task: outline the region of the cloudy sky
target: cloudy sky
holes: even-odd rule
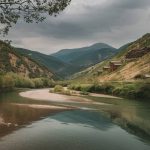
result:
[[[55,52],[61,49],[68,48],[74,48],[86,46],[99,42],[107,43],[115,47],[119,47],[128,42],[133,41],[144,34],[150,32],[150,0],[72,0],[71,5],[69,5],[65,11],[61,13],[58,17],[48,17],[44,23],[36,24],[28,24],[21,22],[11,29],[7,38],[13,41],[13,45],[19,47],[26,48],[48,54]]]

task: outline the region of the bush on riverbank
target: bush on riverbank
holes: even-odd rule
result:
[[[150,83],[146,83],[143,85],[137,90],[136,95],[137,99],[139,97],[140,98],[144,98],[142,97],[150,99]]]
[[[59,92],[63,92],[64,90],[63,86],[60,85],[56,85],[54,88],[54,92],[57,92],[55,93]]]
[[[144,99],[150,99],[150,82],[107,82],[109,83],[92,84],[77,84],[73,84],[67,87],[70,89],[79,91],[84,92],[91,92],[95,93],[108,94],[116,96],[126,97],[127,98]]]
[[[51,94],[52,93],[56,93],[66,95],[72,95],[72,92],[70,90],[66,89],[64,89],[64,87],[60,85],[57,85],[53,88],[55,89],[50,89]]]
[[[25,77],[12,73],[9,73],[5,74],[1,74],[0,77],[0,91],[9,91],[16,87],[19,88],[39,88],[50,87],[54,87],[54,81],[51,80],[46,78],[37,78],[31,79],[27,77]]]
[[[76,85],[75,84],[73,85],[68,86],[68,88],[74,90],[84,92],[93,92],[98,93],[111,94],[111,91],[114,87],[112,85],[106,84],[90,84],[78,85],[80,84]]]
[[[12,77],[13,76],[7,75],[4,76],[0,75],[0,92],[3,91],[8,91],[13,89],[15,85],[15,83]]]

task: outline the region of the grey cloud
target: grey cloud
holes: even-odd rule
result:
[[[148,0],[112,0],[111,4],[112,2],[112,6],[113,5],[117,7],[128,9],[141,9],[148,8],[150,4],[150,1]]]
[[[87,43],[92,44],[91,42],[106,42],[115,46],[120,46],[139,36],[140,36],[146,32],[149,32],[150,21],[149,17],[150,13],[150,0],[107,0],[103,3],[99,3],[99,0],[95,0],[93,5],[91,6],[92,0],[88,0],[87,3],[82,2],[78,0],[72,0],[75,4],[68,7],[66,11],[56,18],[49,17],[45,23],[35,24],[26,24],[22,22],[18,23],[18,24],[10,33],[9,37],[13,40],[16,45],[21,45],[28,48],[33,48],[38,49],[37,45],[24,44],[24,39],[29,38],[35,39],[39,37],[47,40],[42,40],[41,45],[44,47],[41,49],[46,51],[43,52],[49,53],[55,51],[56,49],[63,48],[79,47],[80,46]],[[50,44],[51,50],[46,50],[49,47],[44,45],[47,45],[46,41],[51,41]]]

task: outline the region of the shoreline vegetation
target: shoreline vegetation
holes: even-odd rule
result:
[[[70,96],[74,95],[89,95],[89,93],[105,94],[108,95],[132,99],[146,100],[150,99],[150,80],[138,80],[130,82],[110,82],[98,83],[98,82],[86,84],[79,83],[79,84],[69,80],[67,81],[55,81],[51,79],[45,78],[33,78],[33,79],[26,77],[10,72],[5,74],[0,74],[0,93],[3,92],[8,92],[13,90],[16,88],[29,88],[33,89],[44,88],[54,88],[49,91],[52,93],[54,93],[66,95]],[[63,88],[66,87],[68,88]]]
[[[91,95],[93,94],[95,96],[99,94],[109,95],[110,96],[120,98],[127,98],[131,99],[147,101],[149,98],[150,100],[150,82],[148,79],[147,81],[143,81],[127,82],[109,82],[90,84],[69,84],[66,89],[64,87],[60,85],[56,85],[53,89],[50,89],[50,92],[53,93],[68,95],[74,95],[78,96],[87,95]]]
[[[11,73],[6,73],[0,74],[0,93],[3,92],[8,92],[14,90],[14,88],[32,88],[30,89],[38,88],[53,87],[54,85],[54,81],[52,79],[44,78],[45,77],[37,78],[32,78],[26,77],[10,72]]]
[[[132,99],[139,100],[146,100],[150,99],[150,80],[145,80],[147,81],[143,81],[125,82],[106,82],[102,83],[86,84],[72,84],[67,87],[72,90],[79,91],[84,95],[88,95],[88,93],[92,93],[105,94],[119,97]]]
[[[122,99],[122,98],[106,94],[96,93],[92,93],[84,91],[79,91],[78,89],[78,91],[73,89],[69,89],[69,85],[68,87],[64,87],[60,85],[56,85],[55,87],[49,90],[49,93],[54,93],[63,95],[72,96],[76,96],[80,97],[83,96],[81,97],[86,96],[98,97],[109,98]]]

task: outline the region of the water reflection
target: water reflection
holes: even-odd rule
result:
[[[63,112],[49,117],[43,120],[34,123],[26,127],[19,130],[8,136],[3,137],[0,142],[0,146],[1,150],[51,150],[49,149],[56,150],[112,150],[149,150],[150,146],[145,144],[126,132],[118,126],[113,124],[109,119],[104,119],[100,113],[97,119],[95,119],[95,112],[89,112],[87,113],[83,111],[77,111],[73,111]],[[79,119],[78,116],[83,116]],[[103,130],[103,126],[104,128],[106,130]],[[85,119],[83,118],[85,115]]]
[[[72,138],[76,138],[73,140],[80,143],[80,144],[85,142],[83,138],[88,138],[88,140],[94,142],[90,144],[94,147],[93,143],[98,146],[102,146],[99,140],[95,140],[94,134],[98,132],[104,136],[99,135],[98,134],[96,138],[103,140],[104,137],[107,139],[112,138],[109,142],[114,141],[113,136],[123,136],[124,134],[128,137],[125,137],[124,142],[129,142],[129,138],[132,142],[133,139],[140,138],[135,142],[138,146],[139,139],[145,143],[150,144],[150,104],[148,103],[126,100],[120,100],[101,98],[93,98],[97,102],[106,102],[114,105],[106,105],[84,104],[66,104],[73,106],[96,109],[96,111],[91,111],[87,110],[83,111],[72,111],[60,113],[56,115],[49,115],[51,114],[55,114],[56,112],[49,109],[43,109],[30,107],[24,104],[41,104],[43,105],[56,104],[51,102],[36,101],[20,97],[16,92],[12,93],[4,94],[0,96],[0,137],[5,135],[25,125],[28,125],[35,121],[42,119],[46,117],[47,119],[43,120],[36,124],[36,122],[31,126],[26,126],[29,128],[34,129],[32,134],[35,135],[35,132],[39,132],[39,134],[46,134],[42,137],[49,136],[51,142],[57,145],[56,141],[59,140],[60,143],[63,144],[61,140],[63,140],[66,135],[66,140],[75,145],[69,138],[72,134]],[[47,133],[52,134],[56,133],[55,141],[51,139],[54,136],[47,135]],[[19,132],[27,128],[24,126],[24,128],[18,131],[17,137],[18,135],[25,137]],[[51,147],[54,148],[55,146],[51,146],[47,142],[47,150]],[[41,136],[37,137],[37,146],[40,138],[41,140]],[[115,124],[119,125],[123,130],[122,130],[117,126]],[[126,130],[129,134],[122,132]],[[31,130],[27,130],[30,135]],[[63,103],[59,103],[59,105],[64,105]],[[90,138],[94,138],[95,142]],[[84,135],[89,132],[87,136]],[[16,105],[18,104],[22,104],[24,105]],[[132,134],[135,137],[131,137]],[[115,137],[120,140],[119,137]],[[86,137],[90,135],[91,137]],[[45,143],[43,140],[41,142]],[[31,145],[33,144],[31,140]],[[108,146],[103,146],[105,148]],[[87,145],[84,146],[87,148]],[[79,142],[81,139],[81,143]],[[107,140],[104,141],[106,143]],[[36,148],[38,149],[38,145]],[[98,149],[97,147],[94,149]],[[80,149],[82,150],[86,148]]]
[[[110,98],[110,102],[113,104],[114,101],[114,105],[102,106],[92,106],[95,108],[99,110],[99,111],[103,111],[113,122],[117,124],[130,133],[134,134],[135,135],[141,139],[139,140],[143,140],[147,142],[148,143],[150,143],[150,107],[150,103],[143,102],[139,101],[129,100],[111,100]],[[105,101],[105,99],[99,98],[94,98],[95,101],[101,102]]]
[[[39,104],[45,104],[41,106],[45,106],[48,104],[45,102],[38,102],[26,99],[19,97],[16,93],[12,93],[8,94],[9,93],[1,95],[0,100],[0,137],[5,135],[16,129],[17,129],[34,121],[36,121],[47,116],[51,114],[56,114],[54,113],[63,111],[63,109],[57,110],[59,109],[49,109],[48,107],[44,107],[44,110],[42,107],[30,107],[32,103],[38,104],[38,106],[40,106]],[[29,103],[27,102],[30,102],[29,105],[25,105]]]
[[[62,114],[57,114],[56,116],[52,116],[49,118],[54,118],[56,120],[60,121],[62,123],[67,125],[68,124],[79,124],[86,127],[91,127],[96,128],[103,131],[107,130],[113,126],[113,125],[110,119],[109,119],[105,117],[101,114],[97,112],[85,111],[73,111],[69,112],[65,112],[64,111],[63,116],[62,118]]]

